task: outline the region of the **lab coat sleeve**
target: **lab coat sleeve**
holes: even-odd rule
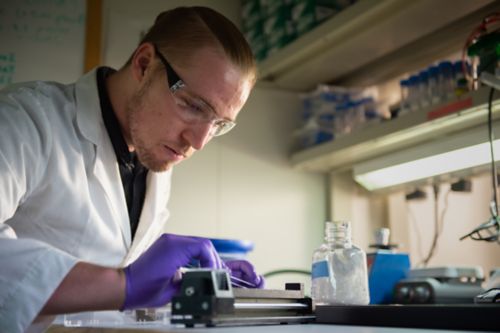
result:
[[[37,112],[36,96],[31,96],[28,90],[23,101],[8,92],[0,94],[0,331],[13,333],[25,331],[69,271],[76,263],[77,259],[45,243],[32,239],[16,237],[15,226],[9,225],[9,220],[22,205],[39,183],[46,168],[48,155],[51,148],[50,127],[42,112]]]
[[[36,240],[22,239],[17,239],[13,230],[7,224],[0,224],[0,265],[1,269],[0,278],[0,327],[3,332],[20,333],[25,332],[54,291],[71,269],[77,262],[76,258]]]
[[[0,223],[4,222],[13,216],[17,209],[36,187],[40,183],[48,163],[48,158],[52,145],[52,136],[50,123],[44,113],[39,111],[42,107],[37,100],[38,95],[35,89],[21,88],[11,92],[7,90],[4,94],[0,94],[0,195]]]

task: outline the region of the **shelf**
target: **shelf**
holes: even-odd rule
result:
[[[310,91],[319,83],[345,83],[361,85],[371,85],[426,65],[440,56],[446,56],[453,52],[461,49],[466,37],[485,15],[500,10],[500,2],[491,0],[425,0],[413,1],[391,0],[359,0],[355,4],[320,25],[262,61],[259,66],[259,80],[272,83],[275,87],[295,91]]]
[[[356,132],[293,154],[290,159],[293,167],[300,170],[319,172],[326,172],[350,169],[354,164],[385,154],[393,152],[422,143],[438,139],[466,129],[487,124],[487,105],[489,89],[485,88],[478,91],[468,94],[457,100],[448,102],[437,106],[412,112],[392,120],[376,124],[369,124]],[[496,98],[493,103],[493,119],[500,119],[500,98]],[[485,139],[487,134],[485,129]]]

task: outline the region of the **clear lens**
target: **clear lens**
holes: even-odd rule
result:
[[[235,126],[235,122],[217,118],[211,108],[203,101],[198,98],[193,97],[184,89],[177,89],[173,95],[176,103],[179,107],[179,115],[185,122],[194,124],[205,123],[210,123],[212,127],[210,134],[213,136],[220,136],[230,131]]]
[[[225,134],[231,130],[236,124],[233,122],[224,120],[224,121],[219,122],[214,124],[214,131],[213,136],[219,136]]]

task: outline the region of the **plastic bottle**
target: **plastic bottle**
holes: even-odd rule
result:
[[[365,111],[364,107],[363,102],[362,100],[352,101],[352,109],[351,109],[353,116],[353,126],[352,130],[355,131],[363,127],[365,123],[366,120],[365,115]]]
[[[315,305],[342,304],[365,305],[369,303],[369,296],[366,255],[365,252],[352,244],[351,235],[351,226],[349,221],[337,221],[333,222],[326,222],[325,229],[325,242],[313,253],[312,276],[312,287],[311,294]]]
[[[347,133],[346,129],[347,127],[346,122],[347,124],[347,108],[346,103],[341,103],[343,104],[339,104],[336,106],[335,115],[336,115],[334,125],[334,136],[337,137],[341,136]]]
[[[419,109],[420,107],[419,100],[420,102],[420,78],[416,75],[412,75],[409,79],[409,86],[408,103],[411,110],[411,111],[415,111]]]
[[[352,133],[353,130],[355,126],[356,118],[354,107],[354,105],[351,101],[347,101],[349,102],[344,103],[345,109],[345,117],[344,121],[345,129],[345,133],[348,134]]]
[[[401,95],[400,108],[400,112],[398,113],[402,114],[407,113],[409,110],[408,98],[409,90],[409,79],[405,79],[400,81],[400,89]]]
[[[428,107],[430,105],[429,90],[429,72],[426,70],[422,70],[418,75],[420,80],[419,93],[419,103],[422,108]]]
[[[441,95],[439,87],[439,70],[437,66],[430,66],[428,69],[429,76],[428,85],[428,95],[431,104],[438,104],[441,100]]]
[[[453,68],[453,64],[449,61],[443,61],[438,64],[439,72],[439,87],[441,98],[444,101],[451,100],[454,96],[454,91]]]
[[[361,100],[364,110],[365,118],[367,122],[375,122],[381,120],[380,115],[378,111],[377,106],[373,97],[366,97]]]

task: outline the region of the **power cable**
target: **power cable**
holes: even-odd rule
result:
[[[264,278],[268,278],[275,275],[286,274],[298,274],[311,276],[311,271],[299,269],[291,269],[285,268],[287,269],[281,269],[268,272],[264,274],[263,273]]]
[[[488,103],[488,128],[490,149],[491,159],[491,171],[493,190],[493,204],[494,202],[493,213],[494,217],[498,217],[498,197],[497,199],[498,185],[497,173],[494,151],[494,137],[492,121],[492,105],[493,97],[495,89],[491,87],[490,91]]]
[[[451,192],[451,190],[448,190],[445,195],[443,208],[440,215],[439,212],[439,187],[438,183],[433,185],[434,199],[434,211],[435,227],[433,241],[426,258],[421,261],[420,265],[426,267],[429,262],[435,254],[437,247],[439,239],[444,229],[445,219],[446,214],[449,204],[449,195]]]
[[[497,173],[494,152],[494,137],[492,119],[492,105],[494,92],[495,88],[491,88],[488,103],[488,126],[491,161],[491,170],[493,193],[493,197],[491,203],[490,202],[491,217],[488,221],[480,225],[467,234],[461,237],[460,240],[471,237],[470,239],[491,242],[496,242],[500,243],[500,220],[498,214],[498,197],[497,199],[498,186]]]
[[[412,225],[416,235],[416,242],[417,242],[416,246],[418,255],[421,260],[424,256],[422,250],[422,237],[421,232],[418,226],[417,220],[414,213],[412,209],[408,206],[407,210],[407,214],[409,215],[411,225]]]

